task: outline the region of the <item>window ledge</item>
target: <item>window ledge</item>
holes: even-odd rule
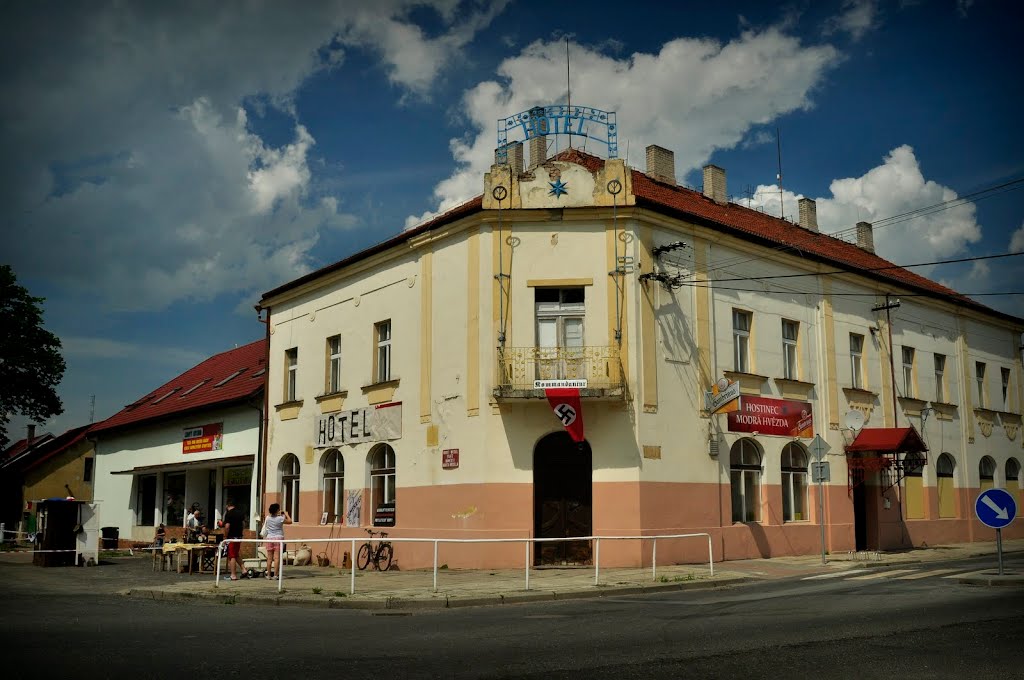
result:
[[[728,380],[740,383],[742,393],[759,395],[763,386],[769,381],[769,377],[763,375],[734,371],[724,371],[723,374]]]
[[[932,401],[931,403],[932,407],[937,409],[952,410],[956,410],[959,406],[956,404],[945,402]]]
[[[778,377],[774,379],[777,384],[793,386],[793,387],[809,389],[815,387],[815,383],[803,381],[801,380]]]
[[[301,400],[296,400],[286,401],[275,405],[274,408],[279,412],[285,409],[292,407],[301,407],[304,401],[300,399]]]
[[[986,418],[990,420],[994,420],[995,416],[1001,412],[990,409],[983,407],[974,407],[974,414],[980,418]]]
[[[330,392],[319,395],[315,397],[316,402],[319,403],[329,399],[338,397],[343,398],[347,398],[348,394],[347,390],[339,390],[341,391]]]
[[[361,387],[361,391],[364,393],[374,390],[385,388],[395,388],[399,386],[400,378],[395,378],[390,380],[381,382],[367,384]]]
[[[858,397],[861,399],[874,399],[878,397],[878,393],[870,390],[854,387],[843,387],[842,389],[844,393],[848,398],[853,397]]]

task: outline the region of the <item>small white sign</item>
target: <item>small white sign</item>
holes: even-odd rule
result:
[[[534,389],[561,388],[586,388],[588,383],[586,379],[579,380],[534,380]]]
[[[730,383],[715,394],[713,390],[704,392],[705,400],[705,407],[709,414],[712,415],[725,406],[740,397],[741,384],[738,381]]]

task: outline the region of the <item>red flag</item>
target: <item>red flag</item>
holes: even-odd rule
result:
[[[562,423],[574,441],[580,443],[584,441],[584,426],[579,388],[546,388],[545,392],[548,400],[556,416]]]

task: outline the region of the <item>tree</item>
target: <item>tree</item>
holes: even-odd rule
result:
[[[42,298],[32,297],[26,289],[18,284],[13,269],[7,265],[0,265],[0,356],[0,448],[6,447],[9,440],[7,429],[12,415],[20,414],[40,423],[63,412],[63,407],[55,389],[65,372],[65,362],[60,352],[61,344],[59,339],[43,327]]]

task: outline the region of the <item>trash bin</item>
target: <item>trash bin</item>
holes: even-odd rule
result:
[[[108,550],[115,550],[118,548],[119,534],[119,527],[101,527],[102,541],[101,549]]]

